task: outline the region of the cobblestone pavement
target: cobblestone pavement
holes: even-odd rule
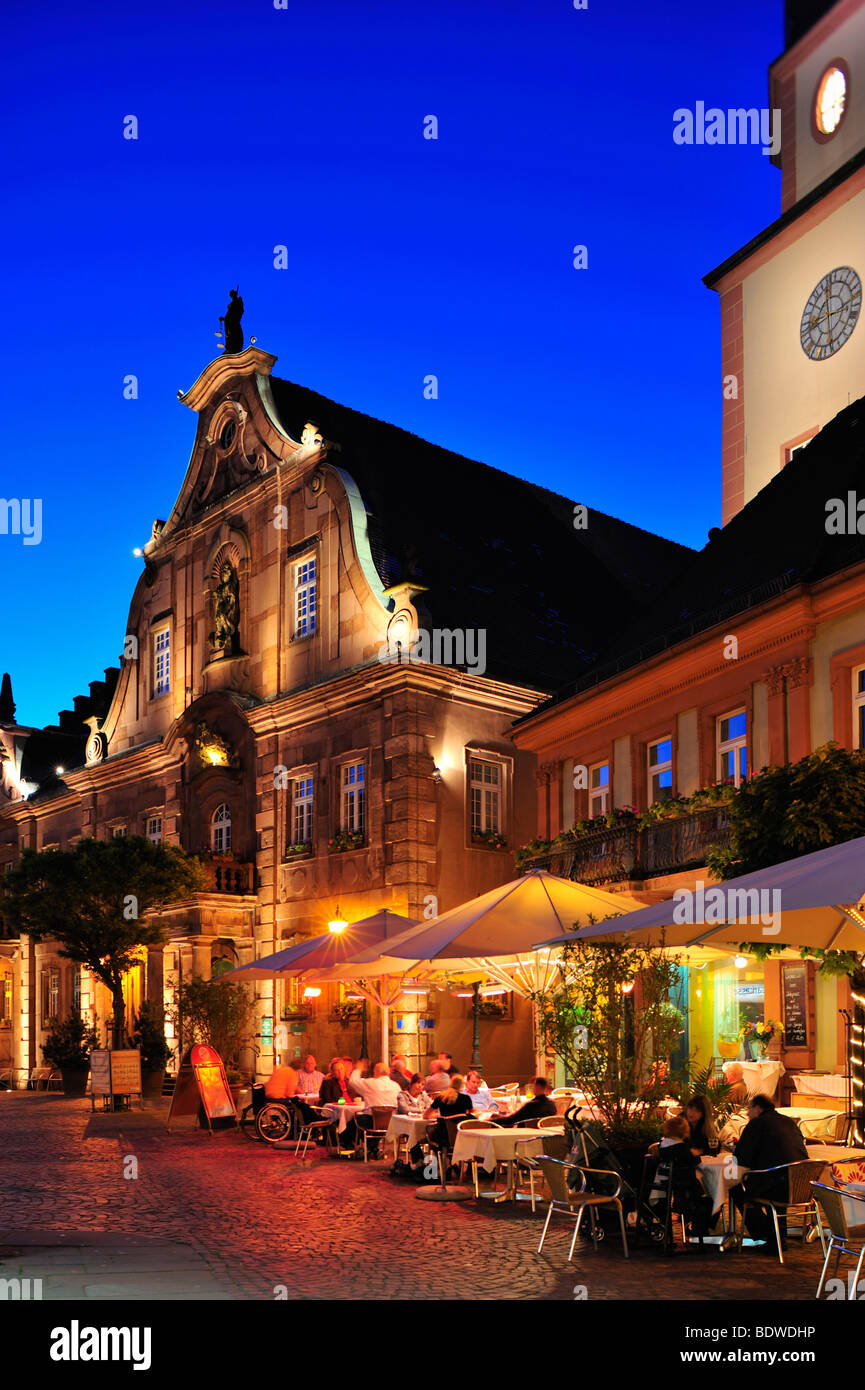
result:
[[[785,1264],[755,1251],[723,1255],[715,1248],[684,1250],[669,1258],[645,1246],[625,1262],[618,1239],[578,1245],[572,1265],[565,1260],[572,1230],[570,1219],[554,1217],[542,1255],[536,1253],[542,1218],[525,1206],[469,1202],[442,1204],[417,1202],[414,1188],[388,1178],[389,1163],[336,1162],[319,1151],[304,1161],[233,1132],[209,1137],[181,1120],[169,1135],[164,1128],[168,1102],[148,1102],[145,1111],[91,1115],[89,1100],[23,1093],[0,1093],[0,1277],[43,1278],[43,1298],[260,1299],[467,1299],[573,1300],[578,1285],[589,1300],[812,1300],[820,1270],[820,1247],[791,1241]]]

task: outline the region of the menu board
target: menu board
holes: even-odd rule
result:
[[[196,1044],[183,1056],[169,1112],[168,1129],[173,1118],[180,1115],[197,1114],[200,1124],[212,1133],[215,1119],[221,1128],[226,1123],[237,1125],[236,1111],[221,1059],[216,1051],[208,1045]]]
[[[805,964],[786,964],[782,965],[782,981],[784,1040],[785,1048],[808,1048],[808,991],[807,968]]]
[[[141,1095],[141,1077],[140,1054],[138,1050],[117,1050],[95,1049],[90,1053],[91,1107],[96,1097],[112,1098],[112,1109],[114,1096]]]

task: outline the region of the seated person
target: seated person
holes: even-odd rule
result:
[[[357,1077],[354,1084],[356,1089],[366,1105],[366,1111],[356,1116],[356,1124],[361,1129],[371,1130],[373,1126],[372,1106],[396,1107],[398,1099],[402,1092],[397,1083],[390,1078],[386,1064],[379,1062],[374,1065],[372,1078]],[[370,1146],[373,1157],[378,1157],[379,1144],[377,1140]]]
[[[412,1074],[408,1067],[407,1057],[403,1055],[395,1055],[392,1060],[390,1074],[391,1079],[395,1081],[403,1091],[407,1091],[411,1082]]]
[[[351,1103],[353,1099],[347,1085],[345,1062],[340,1058],[335,1058],[331,1061],[328,1076],[321,1082],[319,1094],[321,1105],[343,1101],[347,1104]]]
[[[434,1095],[448,1089],[450,1082],[449,1076],[440,1060],[434,1059],[430,1064],[429,1075],[425,1083],[425,1089],[429,1095]]]
[[[284,1100],[294,1098],[297,1092],[298,1074],[296,1070],[288,1064],[287,1057],[284,1057],[282,1065],[277,1065],[265,1083],[265,1095],[270,1100]]]
[[[361,1093],[357,1088],[356,1082],[360,1079],[369,1077],[370,1069],[369,1058],[360,1058],[350,1069],[348,1075],[348,1080],[349,1090],[355,1095],[359,1097]]]
[[[401,1091],[397,1099],[397,1114],[406,1115],[421,1119],[429,1105],[429,1099],[424,1090],[423,1078],[418,1072],[411,1076],[408,1088]]]
[[[453,1056],[448,1052],[440,1051],[437,1059],[441,1065],[443,1070],[452,1078],[455,1074],[459,1074],[459,1070],[454,1064]]]
[[[466,1091],[472,1102],[473,1111],[486,1111],[495,1110],[496,1106],[487,1085],[483,1080],[479,1071],[473,1069],[466,1073],[465,1081]]]
[[[747,1108],[749,1119],[735,1145],[735,1162],[750,1169],[765,1170],[807,1159],[808,1153],[804,1139],[795,1121],[778,1113],[771,1099],[762,1093],[751,1097]],[[747,1196],[758,1196],[780,1201],[787,1199],[790,1182],[786,1173],[760,1173],[750,1176],[731,1189],[732,1200],[740,1211]],[[773,1252],[774,1225],[770,1211],[763,1208],[748,1208],[746,1227],[753,1239],[767,1241],[766,1250]],[[782,1237],[786,1235],[786,1220],[779,1216]]]
[[[654,1205],[664,1201],[666,1189],[658,1184],[658,1177],[671,1178],[673,1211],[683,1213],[696,1233],[706,1234],[711,1223],[711,1199],[705,1192],[697,1176],[699,1157],[693,1152],[690,1144],[691,1126],[683,1114],[668,1119],[664,1122],[655,1171],[655,1183],[649,1195],[649,1204]]]
[[[689,1146],[693,1155],[699,1158],[710,1152],[717,1152],[719,1145],[711,1105],[706,1096],[702,1094],[696,1094],[689,1099],[685,1106],[684,1114],[689,1126]]]
[[[729,1100],[739,1107],[747,1102],[748,1095],[747,1086],[744,1080],[744,1073],[741,1064],[737,1062],[732,1062],[725,1069],[725,1079],[730,1087],[728,1095]]]
[[[508,1117],[498,1117],[491,1122],[503,1127],[512,1127],[526,1120],[537,1120],[546,1116],[553,1116],[557,1114],[556,1106],[549,1094],[552,1088],[551,1083],[544,1077],[538,1076],[533,1079],[533,1087],[534,1097],[525,1103]]]
[[[325,1080],[324,1075],[316,1066],[316,1058],[310,1054],[305,1058],[302,1068],[298,1074],[297,1095],[303,1097],[310,1095],[319,1095],[321,1083]]]
[[[430,1141],[444,1152],[449,1148],[449,1138],[446,1119],[466,1118],[472,1115],[473,1109],[470,1097],[466,1094],[464,1078],[457,1073],[450,1080],[448,1088],[434,1096],[424,1117],[429,1120],[435,1120],[435,1125],[430,1135]],[[420,1161],[421,1150],[419,1145],[410,1150],[413,1163]]]

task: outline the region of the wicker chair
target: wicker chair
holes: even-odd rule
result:
[[[534,1160],[542,1172],[551,1192],[551,1198],[546,1220],[538,1248],[538,1254],[542,1249],[553,1212],[558,1211],[576,1216],[576,1223],[567,1261],[572,1259],[584,1212],[588,1208],[611,1206],[617,1209],[625,1257],[629,1257],[626,1228],[620,1195],[622,1178],[617,1174],[560,1161],[554,1158],[540,1155]],[[593,1193],[587,1190],[587,1178],[591,1176],[599,1176],[615,1181],[615,1190],[609,1194]],[[578,1172],[581,1177],[581,1186],[579,1190],[570,1189],[567,1179],[570,1172]],[[597,1249],[597,1233],[593,1224],[592,1229],[592,1241]]]
[[[815,1298],[819,1299],[823,1289],[830,1257],[835,1252],[834,1279],[837,1275],[841,1254],[847,1255],[857,1260],[855,1275],[849,1282],[848,1301],[856,1301],[860,1274],[865,1260],[865,1197],[813,1181],[811,1185],[812,1196],[818,1206],[818,1222],[825,1252],[825,1258]],[[851,1224],[845,1206],[845,1202],[853,1202],[861,1208],[861,1220]],[[823,1229],[819,1214],[820,1207],[826,1216],[830,1231],[830,1239],[827,1249],[823,1235]]]
[[[811,1188],[827,1167],[822,1160],[802,1160],[764,1170],[751,1169],[744,1180],[744,1199],[741,1210],[742,1224],[739,1240],[740,1250],[744,1238],[746,1214],[749,1208],[760,1207],[772,1213],[779,1263],[784,1263],[778,1215],[802,1217],[802,1241],[808,1238],[809,1230],[813,1227],[817,1230],[825,1253],[825,1242],[817,1208]],[[771,1174],[787,1174],[788,1182],[788,1196],[784,1200],[749,1195],[748,1182],[753,1176]]]

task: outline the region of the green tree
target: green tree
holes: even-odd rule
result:
[[[215,1049],[227,1067],[237,1065],[240,1050],[244,1044],[251,1041],[253,1003],[248,994],[248,987],[221,981],[219,977],[208,980],[197,974],[186,980],[180,980],[177,986],[174,1006],[171,1011],[177,1034],[180,1038],[182,1053],[194,1043],[207,1043]]]
[[[37,940],[57,940],[60,955],[85,967],[111,991],[113,1012],[113,1047],[122,1048],[126,1040],[123,976],[137,961],[140,948],[163,941],[163,927],[153,913],[166,904],[187,899],[204,884],[200,864],[178,847],[152,843],[144,837],[132,836],[107,840],[81,839],[71,850],[24,851],[18,866],[4,878],[4,917],[11,926]]]

